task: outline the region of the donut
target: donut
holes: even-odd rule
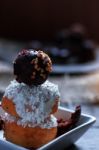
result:
[[[9,122],[5,122],[4,133],[4,137],[6,137],[6,141],[7,140],[21,146],[28,148],[37,148],[47,143],[56,137],[57,131],[57,127],[56,127],[49,129],[43,129],[39,127],[35,127],[33,128],[27,127],[23,128],[23,126],[19,125],[18,126],[16,122],[11,123]]]
[[[8,87],[7,87],[3,96],[1,105],[3,110],[5,111],[6,115],[4,114],[2,117],[3,120],[5,125],[4,128],[4,136],[6,140],[19,145],[23,147],[29,148],[32,147],[37,148],[47,143],[55,138],[57,134],[57,120],[53,115],[58,109],[60,95],[58,90],[58,86],[48,81],[46,81],[42,84],[37,86],[29,86],[23,83],[20,83],[15,80],[13,80]],[[20,136],[21,142],[19,139]],[[30,134],[32,133],[33,135]]]
[[[26,148],[38,148],[52,140],[57,136],[57,120],[54,115],[55,112],[57,112],[59,104],[60,99],[60,95],[59,91],[58,86],[47,80],[48,76],[52,69],[52,64],[50,59],[49,56],[42,51],[30,50],[22,50],[17,56],[14,61],[14,66],[13,64],[15,78],[7,87],[3,96],[1,104],[2,108],[2,113],[0,114],[1,118],[4,122],[4,136],[6,140]]]
[[[2,108],[8,113],[13,116],[17,118],[19,118],[21,117],[17,114],[15,104],[14,105],[13,100],[6,98],[8,97],[3,97],[2,100]],[[54,100],[56,101],[52,108],[52,110],[50,114],[55,114],[53,113],[57,112],[58,108],[59,99]],[[31,108],[32,107],[28,106],[28,111],[31,112]]]
[[[11,98],[10,101],[7,97],[3,97],[2,100],[2,104],[1,104],[3,109],[6,110],[4,111],[12,115],[13,116],[17,117],[18,119],[19,117],[19,116],[16,111],[15,106],[16,105],[12,102]]]

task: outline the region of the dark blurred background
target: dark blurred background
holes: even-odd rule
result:
[[[88,35],[97,41],[99,41],[99,1],[97,0],[75,0],[77,1],[71,0],[52,0],[54,1],[46,0],[35,0],[37,1],[31,0],[26,1],[24,0],[19,0],[21,1],[13,0],[2,0],[4,1],[0,1],[0,37],[4,37],[16,39],[21,40],[29,40],[34,38],[37,39],[49,39],[53,37],[54,33],[63,28],[69,27],[72,23],[78,22],[82,24],[86,27],[88,31]]]

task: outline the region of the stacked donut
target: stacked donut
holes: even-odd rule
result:
[[[2,116],[1,116],[4,121],[4,135],[6,139],[7,140],[24,147],[29,148],[34,147],[32,148],[37,148],[47,143],[56,137],[57,133],[57,120],[54,116],[53,114],[57,111],[59,103],[60,94],[58,88],[58,86],[52,83],[47,80],[48,76],[52,69],[52,64],[50,59],[49,56],[42,51],[28,50],[22,50],[18,55],[14,61],[14,72],[15,78],[6,89],[4,95],[2,99],[2,107],[3,111]]]

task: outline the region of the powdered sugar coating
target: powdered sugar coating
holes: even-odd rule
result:
[[[41,85],[35,86],[31,86],[31,87],[23,83],[19,83],[15,80],[13,80],[9,86],[7,88],[5,92],[4,97],[8,97],[8,99],[11,99],[15,105],[16,110],[17,114],[21,117],[21,120],[18,120],[18,124],[26,125],[30,123],[31,124],[32,122],[32,126],[39,126],[43,128],[50,128],[57,125],[55,117],[49,114],[52,112],[52,109],[55,104],[57,99],[59,99],[60,95],[59,93],[58,86],[48,81],[47,81]]]
[[[0,107],[0,116],[2,119],[3,120],[7,122],[11,122],[9,123],[15,122],[19,125],[20,125],[24,127],[28,127],[26,126],[30,127],[34,127],[38,126],[42,128],[48,128],[57,127],[57,119],[52,115],[48,118],[50,119],[45,120],[47,121],[43,123],[43,122],[38,125],[36,123],[34,124],[33,122],[29,122],[25,121],[24,120],[20,118],[20,119],[15,118],[17,117],[12,116],[4,111],[2,107]]]

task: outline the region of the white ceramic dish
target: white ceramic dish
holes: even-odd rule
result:
[[[80,119],[76,127],[73,129],[60,136],[47,144],[43,146],[36,150],[58,150],[62,149],[61,150],[69,146],[77,141],[91,126],[96,120],[96,118],[92,116],[84,114],[82,114]],[[11,143],[4,140],[3,136],[3,132],[1,130],[0,135],[0,150],[26,150],[26,149]],[[56,116],[57,118],[61,118],[68,119],[70,116],[72,111],[62,107],[60,107],[58,113],[57,111]]]
[[[53,66],[53,70],[52,75],[54,73],[58,74],[56,73],[88,73],[93,71],[97,71],[99,68],[99,50],[96,50],[96,56],[95,60],[92,61],[87,63],[81,64],[66,64],[60,65],[54,64]]]

